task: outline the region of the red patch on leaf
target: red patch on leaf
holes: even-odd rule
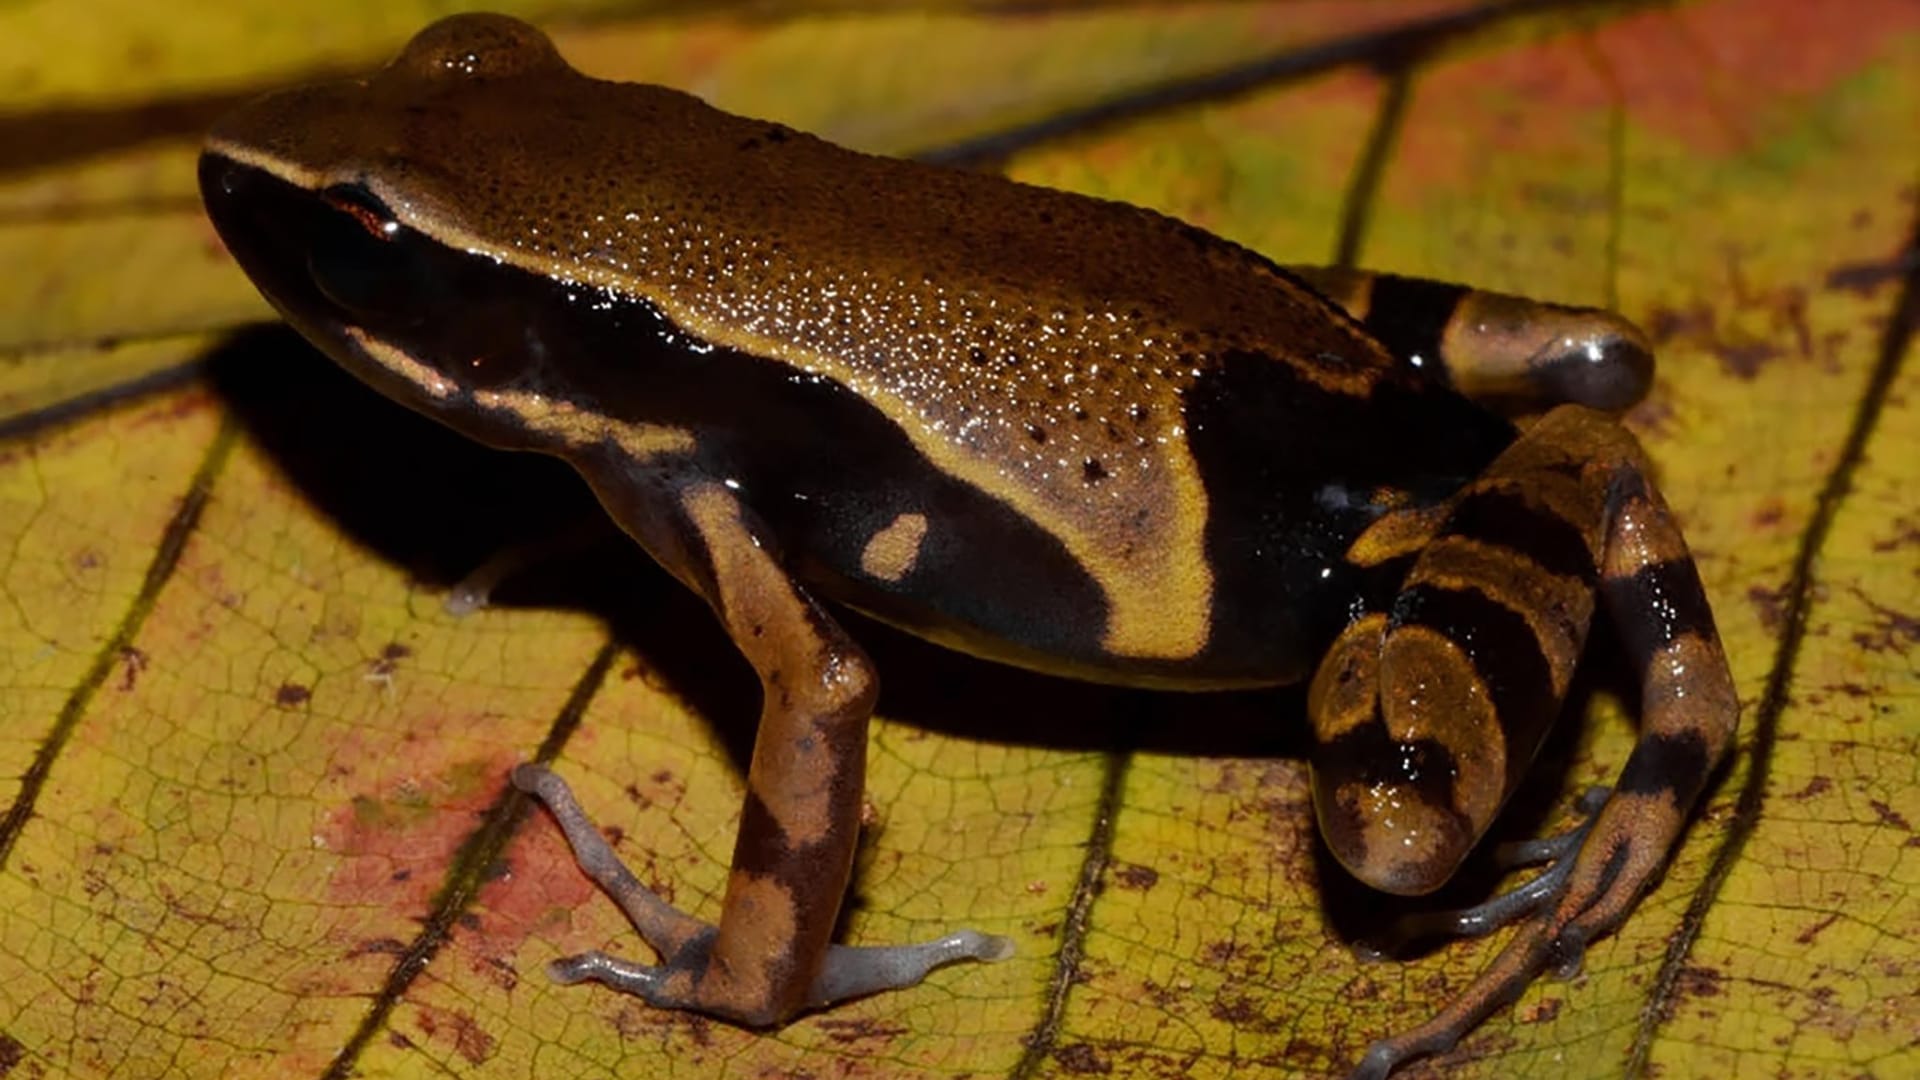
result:
[[[439,733],[471,727],[470,720],[425,722],[394,739],[386,754],[356,753],[351,745],[344,747],[340,759],[362,763],[353,775],[365,778],[368,785],[334,807],[319,835],[320,844],[341,857],[329,888],[329,898],[346,906],[380,905],[399,912],[424,914],[444,883],[455,854],[481,823],[486,810],[500,797],[514,759],[504,750],[484,758],[452,759],[441,755],[472,744],[452,744]],[[377,776],[367,762],[379,762]]]
[[[1505,150],[1560,150],[1601,174],[1608,152],[1604,132],[1614,109],[1623,109],[1627,124],[1705,151],[1731,153],[1773,136],[1772,118],[1800,99],[1827,92],[1877,61],[1896,62],[1902,37],[1920,28],[1920,9],[1908,0],[1855,0],[1840,19],[1829,6],[1796,0],[1717,0],[1676,9],[1652,8],[1609,21],[1588,33],[1573,28],[1545,37],[1538,44],[1459,54],[1420,69],[1395,161],[1396,181],[1418,188],[1482,171]]]

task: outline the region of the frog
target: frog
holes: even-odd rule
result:
[[[945,964],[1006,958],[1009,940],[971,929],[908,944],[844,944],[833,939],[854,867],[878,671],[836,613],[848,609],[979,659],[1094,683],[1197,692],[1305,684],[1312,798],[1323,842],[1347,873],[1387,895],[1424,896],[1450,881],[1530,770],[1603,608],[1639,678],[1640,734],[1578,827],[1532,845],[1549,870],[1448,925],[1515,928],[1493,963],[1429,1018],[1371,1044],[1353,1074],[1376,1077],[1454,1044],[1551,967],[1575,964],[1588,941],[1619,926],[1663,866],[1734,736],[1740,706],[1701,578],[1644,450],[1618,417],[1650,390],[1654,348],[1633,322],[1610,312],[1354,268],[1290,266],[1151,209],[969,171],[852,151],[778,123],[728,114],[673,88],[598,80],[573,70],[541,31],[503,15],[463,14],[432,23],[376,74],[276,92],[239,108],[212,128],[199,159],[200,192],[217,235],[274,309],[319,350],[377,391],[488,446],[558,456],[579,473],[618,528],[705,603],[761,681],[762,703],[730,869],[717,919],[679,910],[629,871],[548,760],[519,764],[509,779],[552,814],[585,874],[617,904],[658,959],[648,964],[596,951],[552,960],[548,972],[751,1029],[773,1029],[851,998],[913,987]]]

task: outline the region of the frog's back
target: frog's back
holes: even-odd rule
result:
[[[423,102],[410,90],[404,138],[417,168],[414,212],[432,214],[435,162],[460,163],[459,185],[451,185],[439,231],[460,236],[459,215],[486,214],[467,230],[474,249],[514,264],[644,300],[700,345],[777,363],[848,395],[908,441],[924,472],[993,503],[1002,524],[1037,536],[1031,562],[1071,568],[1098,602],[1083,649],[1033,639],[1019,626],[937,633],[953,644],[1020,660],[1022,648],[1037,655],[1078,652],[1129,677],[1159,669],[1232,681],[1293,676],[1315,632],[1272,612],[1244,617],[1231,609],[1311,607],[1374,487],[1401,487],[1408,424],[1431,414],[1423,399],[1432,391],[1337,308],[1254,253],[1149,210],[1018,184],[995,177],[855,153],[781,126],[722,113],[674,90],[573,79]],[[906,579],[864,582],[852,550],[826,560],[872,607],[905,597],[903,612],[943,603],[952,586],[929,586],[924,596]],[[456,134],[475,129],[477,109],[501,147],[478,163]],[[1483,437],[1438,470],[1455,483],[1485,458]],[[1226,636],[1265,636],[1261,657],[1226,656]],[[479,186],[495,196],[479,208],[456,197]],[[948,549],[978,555],[982,536]],[[1247,623],[1247,635],[1223,635],[1224,623]],[[933,523],[963,528],[960,512]]]
[[[1305,673],[1357,594],[1372,587],[1341,558],[1352,538],[1389,506],[1442,500],[1510,441],[1510,427],[1402,365],[1345,315],[1257,254],[1147,210],[914,163],[864,157],[780,128],[744,121],[727,174],[749,182],[715,186],[729,206],[696,214],[697,221],[729,220],[740,247],[720,263],[766,275],[767,316],[742,322],[780,342],[789,361],[825,376],[886,415],[943,478],[958,478],[1014,512],[974,505],[930,526],[949,543],[924,544],[916,575],[875,582],[856,532],[835,569],[855,601],[950,645],[1069,674],[1172,685],[1293,681]],[[882,539],[891,522],[917,519],[910,505],[875,514],[872,495],[863,507],[840,506],[836,524],[867,512]],[[964,602],[957,631],[926,620]],[[784,264],[786,252],[827,251],[827,258]],[[1007,616],[974,640],[968,630]],[[717,145],[699,167],[728,157]],[[808,547],[833,550],[817,531]]]

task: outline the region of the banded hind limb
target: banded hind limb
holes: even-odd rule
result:
[[[1695,801],[1730,743],[1739,711],[1732,680],[1696,568],[1633,436],[1599,411],[1572,404],[1548,412],[1439,512],[1382,522],[1348,556],[1378,560],[1412,551],[1412,566],[1390,606],[1351,622],[1321,663],[1308,693],[1316,740],[1312,781],[1323,834],[1338,859],[1363,882],[1395,894],[1425,894],[1448,880],[1517,786],[1559,711],[1599,602],[1605,603],[1640,674],[1642,728],[1637,744],[1593,819],[1544,854],[1559,858],[1547,884],[1517,902],[1499,899],[1463,915],[1462,932],[1482,931],[1489,922],[1517,921],[1520,928],[1491,965],[1425,1024],[1373,1044],[1353,1075],[1380,1078],[1402,1061],[1446,1050],[1550,967],[1575,967],[1587,942],[1617,926],[1663,866]]]

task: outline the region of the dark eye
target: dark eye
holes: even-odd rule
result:
[[[368,330],[415,324],[429,313],[434,286],[413,245],[403,242],[407,232],[384,203],[361,185],[334,185],[319,195],[325,209],[319,213],[308,254],[308,272],[319,292]]]
[[[401,227],[389,207],[364,186],[359,184],[337,184],[323,190],[319,196],[326,205],[358,222],[369,234],[381,239],[392,239]]]

